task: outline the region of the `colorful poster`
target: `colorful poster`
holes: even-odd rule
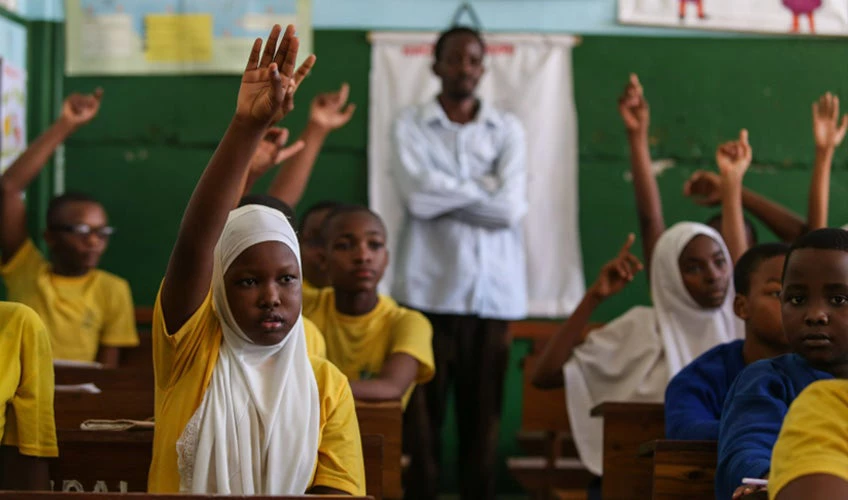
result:
[[[192,73],[241,74],[254,39],[258,37],[266,38],[273,24],[296,24],[301,45],[300,60],[304,59],[312,51],[311,0],[66,0],[66,75],[124,75]]]
[[[779,33],[809,35],[848,36],[848,3],[844,0],[641,0],[619,0],[619,19],[621,23],[705,30],[717,30],[762,33]]]
[[[15,67],[4,60],[0,59],[0,122],[2,126],[2,136],[0,136],[0,172],[4,171],[26,148],[26,73],[23,69]]]

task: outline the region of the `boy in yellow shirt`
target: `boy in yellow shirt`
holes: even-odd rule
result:
[[[37,248],[27,233],[26,207],[22,195],[41,170],[57,147],[76,130],[94,118],[99,110],[102,89],[91,95],[73,94],[65,100],[60,118],[25,151],[0,178],[2,201],[0,208],[0,255],[2,262],[0,273],[4,278],[10,301],[25,303],[39,314],[47,327],[55,358],[82,361],[98,361],[110,367],[118,366],[119,348],[139,345],[129,284],[119,277],[96,268],[114,230],[109,224],[104,207],[92,198],[78,193],[67,193],[51,200],[47,213],[47,227],[44,238],[50,252],[49,261]]]
[[[0,489],[20,490],[27,489],[50,490],[48,466],[44,458],[58,456],[57,442],[53,406],[54,378],[50,341],[43,323],[37,314],[27,306],[10,302],[0,302],[0,388],[0,440],[2,447],[0,478]]]
[[[324,221],[323,234],[325,241],[325,269],[332,285],[321,290],[314,303],[304,303],[304,314],[312,320],[324,334],[328,357],[351,381],[354,398],[370,401],[401,400],[405,406],[415,385],[427,382],[434,376],[431,324],[421,313],[401,307],[389,297],[378,294],[377,287],[388,263],[385,228],[380,217],[363,206],[340,206],[329,213]]]

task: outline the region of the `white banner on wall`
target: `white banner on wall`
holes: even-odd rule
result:
[[[2,136],[0,136],[0,172],[4,171],[26,148],[26,71],[10,64],[6,60],[0,59],[0,126],[2,126]]]
[[[480,84],[479,93],[482,98],[517,115],[527,131],[529,212],[524,220],[527,261],[529,317],[562,317],[570,314],[585,292],[578,223],[578,158],[576,110],[574,106],[571,57],[576,38],[564,35],[486,35],[487,48],[486,73]],[[405,210],[397,194],[391,173],[392,149],[391,131],[394,120],[401,110],[435,97],[439,90],[439,82],[431,71],[433,46],[438,33],[386,33],[372,33],[372,62],[370,79],[369,142],[369,198],[371,207],[385,219],[392,248],[396,247]],[[381,291],[387,293],[391,289],[392,271],[390,267],[381,284]]]
[[[692,29],[737,31],[761,33],[788,33],[848,36],[848,3],[844,0],[641,0],[619,0],[619,19],[620,23],[674,27]]]

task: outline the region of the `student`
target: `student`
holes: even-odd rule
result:
[[[189,201],[154,310],[153,340],[156,387],[156,427],[148,490],[152,492],[255,495],[364,494],[363,459],[353,398],[345,378],[329,361],[307,357],[301,309],[300,263],[296,236],[286,217],[278,209],[252,204],[235,209],[252,153],[268,127],[293,109],[293,72],[299,44],[290,25],[275,52],[282,28],[275,24],[263,52],[260,38],[255,41],[241,84],[234,117]]]
[[[703,354],[683,369],[671,380],[665,393],[665,429],[667,438],[675,440],[717,440],[720,418],[725,398],[731,384],[744,367],[755,361],[774,357],[786,353],[789,349],[780,319],[780,304],[781,276],[789,246],[782,243],[769,243],[753,247],[744,254],[737,263],[734,270],[734,286],[736,295],[733,306],[735,314],[745,322],[745,339],[719,345]]]
[[[54,378],[50,340],[43,322],[35,312],[25,305],[8,302],[0,302],[0,364],[2,371],[0,378],[0,444],[0,490],[50,490],[47,457],[58,457],[58,452],[53,406]]]
[[[727,395],[720,424],[716,486],[717,498],[730,498],[744,478],[763,478],[769,474],[771,452],[789,405],[805,387],[817,380],[848,377],[848,232],[838,229],[820,229],[803,236],[793,244],[786,259],[781,296],[783,325],[792,353],[772,359],[755,362],[740,373]],[[741,496],[742,487],[736,493]]]
[[[783,241],[791,243],[807,231],[827,227],[827,217],[829,198],[830,174],[834,152],[844,139],[848,125],[848,115],[839,120],[839,98],[828,92],[813,104],[813,134],[815,145],[815,156],[814,171],[810,186],[808,200],[808,220],[804,221],[801,217],[782,206],[748,189],[744,190],[742,199],[744,208],[752,213]],[[721,179],[713,172],[695,171],[684,186],[684,194],[692,198],[695,203],[705,206],[713,206],[719,204],[722,198]]]
[[[355,399],[371,401],[401,400],[405,406],[415,385],[429,381],[434,375],[432,340],[432,329],[428,321],[421,313],[398,306],[394,300],[377,292],[377,287],[388,263],[385,226],[379,216],[363,206],[339,206],[326,216],[323,230],[326,246],[325,271],[332,285],[321,290],[313,304],[304,306],[304,314],[312,320],[325,336],[328,357],[350,380]]]
[[[791,405],[785,418],[772,455],[772,464],[768,490],[772,500],[828,500],[836,498],[848,498],[848,381],[842,380],[817,381],[806,388]]]
[[[91,121],[97,115],[103,91],[99,89],[92,95],[73,94],[65,100],[60,118],[28,148],[9,168],[0,179],[2,202],[0,206],[0,252],[3,261],[0,270],[7,288],[9,300],[23,303],[33,308],[42,318],[50,335],[53,353],[56,358],[81,361],[97,361],[112,368],[119,364],[119,348],[136,346],[139,342],[135,324],[134,309],[129,286],[125,280],[96,268],[113,232],[103,206],[91,197],[77,193],[67,193],[51,200],[47,213],[47,227],[43,235],[49,251],[49,260],[44,257],[27,234],[26,207],[22,195],[44,166],[57,147],[77,129]]]

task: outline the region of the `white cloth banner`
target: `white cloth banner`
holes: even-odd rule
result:
[[[486,35],[487,50],[486,71],[478,90],[481,99],[517,115],[526,129],[529,211],[524,221],[527,262],[529,317],[562,317],[571,313],[585,292],[579,233],[577,167],[578,163],[577,120],[573,97],[572,53],[576,38],[564,35],[503,35]],[[432,48],[438,33],[387,33],[372,33],[372,61],[370,78],[369,143],[369,197],[371,208],[383,217],[387,226],[390,245],[396,249],[405,211],[397,193],[391,171],[393,141],[391,132],[394,120],[405,107],[422,103],[435,97],[439,91],[439,82],[432,72]],[[381,284],[381,292],[389,293],[393,274],[390,266]]]
[[[0,172],[4,171],[10,165],[25,151],[27,146],[26,125],[26,71],[11,64],[6,59],[0,59],[0,126],[2,126],[2,133],[0,137]]]
[[[848,36],[848,3],[844,0],[640,0],[619,0],[619,19],[620,23],[675,27],[691,29],[738,31],[765,33],[794,33]]]

